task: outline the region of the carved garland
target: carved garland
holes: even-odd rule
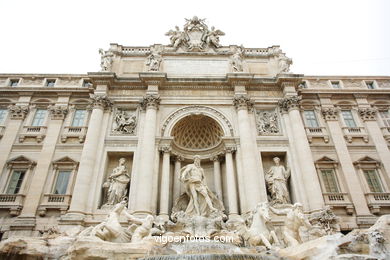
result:
[[[377,109],[373,108],[360,108],[358,111],[359,114],[363,121],[371,121],[376,120]]]
[[[199,112],[204,111],[209,112],[213,114],[225,122],[225,123],[229,129],[231,136],[234,136],[234,131],[232,126],[228,119],[220,112],[210,107],[200,106],[188,106],[190,107],[185,107],[180,109],[176,111],[167,118],[164,123],[161,129],[161,135],[164,136],[164,133],[168,125],[173,119],[178,117],[182,114],[189,112]]]
[[[323,108],[322,111],[321,110],[323,116],[326,121],[331,120],[338,120],[339,109],[334,107],[330,107],[326,108]]]
[[[11,105],[7,107],[9,108],[8,109],[10,114],[10,118],[13,119],[24,119],[27,114],[29,110],[29,107],[27,106],[15,105]]]
[[[50,105],[49,107],[48,105],[48,110],[50,113],[51,118],[54,120],[63,120],[66,116],[68,112],[68,107],[66,106]]]

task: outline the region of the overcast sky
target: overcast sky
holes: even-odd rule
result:
[[[196,15],[201,18],[206,18],[206,23],[227,33],[221,39],[221,44],[226,45],[242,44],[246,47],[266,47],[279,44],[286,54],[293,59],[292,72],[310,75],[390,75],[390,0],[277,0],[261,1],[237,0],[233,1],[193,0],[170,1],[166,0],[154,1],[148,0],[126,1],[114,0],[106,1],[68,0],[64,1],[54,0],[45,1],[39,0],[0,0],[0,73],[85,73],[99,70],[100,57],[98,53],[99,48],[109,49],[109,43],[116,43],[127,46],[148,46],[156,43],[169,44],[169,38],[163,34],[178,25],[181,29],[185,22],[184,18],[190,18]]]

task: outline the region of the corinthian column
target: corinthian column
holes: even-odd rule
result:
[[[377,109],[368,107],[366,108],[360,108],[358,111],[360,116],[364,122],[369,133],[371,139],[375,145],[378,155],[384,167],[387,174],[390,175],[390,151],[386,141],[380,128],[377,121]]]
[[[233,157],[232,153],[237,149],[234,147],[227,147],[225,148],[226,170],[227,188],[227,192],[229,211],[229,218],[231,218],[238,215],[237,193],[237,188],[235,175],[234,172]]]
[[[13,145],[22,123],[29,110],[28,105],[11,105],[8,107],[9,119],[10,119],[6,126],[4,134],[0,141],[0,175],[10,154]]]
[[[163,158],[162,173],[161,177],[160,198],[160,208],[159,213],[164,219],[168,220],[169,218],[168,214],[169,212],[169,193],[170,195],[169,187],[170,179],[169,181],[170,171],[170,154],[171,150],[170,146],[166,145],[159,148],[160,151],[163,152]]]
[[[106,95],[93,95],[91,98],[91,103],[92,111],[88,126],[88,129],[83,149],[80,160],[80,164],[74,188],[73,195],[69,211],[67,212],[70,214],[79,214],[84,215],[86,212],[90,186],[92,175],[93,177],[93,172],[96,161],[98,142],[100,134],[104,110],[109,108],[113,105]]]
[[[47,132],[37,164],[35,172],[34,177],[31,182],[25,199],[26,202],[22,210],[20,217],[34,217],[38,207],[46,180],[53,157],[55,151],[56,145],[63,121],[67,114],[68,110],[67,106],[54,105],[47,107],[50,114],[50,120],[48,125]]]
[[[331,136],[335,146],[335,150],[337,154],[343,172],[347,181],[346,183],[351,196],[352,201],[354,205],[357,216],[361,216],[370,215],[370,212],[366,202],[363,190],[353,164],[347,145],[346,146],[344,135],[339,123],[338,118],[338,109],[334,107],[327,107],[322,109],[322,113],[324,117],[327,122]]]
[[[315,166],[314,167],[314,162],[310,147],[307,139],[305,130],[304,126],[299,110],[299,104],[300,98],[296,96],[290,96],[292,97],[287,97],[279,101],[279,105],[281,109],[288,112],[289,120],[291,123],[292,133],[294,140],[295,147],[295,151],[302,172],[297,174],[304,174],[303,181],[306,192],[306,196],[311,210],[322,208],[324,204],[322,193]]]
[[[252,109],[253,103],[247,96],[243,95],[237,95],[234,99],[234,104],[237,110],[239,134],[240,136],[240,143],[241,149],[243,174],[244,174],[243,178],[245,185],[245,189],[247,201],[246,205],[249,210],[254,209],[259,202],[267,200],[265,190],[266,190],[265,185],[264,178],[260,178],[260,170],[258,166],[260,162],[256,162],[256,158],[255,154],[257,153],[256,145],[255,141],[252,136],[248,112],[248,109]]]
[[[152,207],[153,191],[152,189],[154,181],[154,170],[155,148],[156,121],[157,111],[160,101],[159,95],[147,94],[143,99],[141,103],[142,108],[146,111],[145,114],[144,131],[142,137],[142,145],[137,150],[141,153],[138,171],[137,185],[136,189],[137,191],[135,205],[134,209],[136,213],[143,213],[152,214]]]

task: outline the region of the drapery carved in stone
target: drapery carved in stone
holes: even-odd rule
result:
[[[358,112],[363,121],[371,121],[376,120],[377,109],[373,108],[359,108]]]
[[[151,48],[151,52],[147,58],[146,60],[146,64],[148,68],[148,71],[159,71],[162,59],[161,54],[160,56],[160,51],[154,48]]]
[[[101,70],[102,72],[111,71],[113,60],[113,53],[110,51],[104,51],[103,49],[99,49],[99,53],[101,56],[101,64],[100,62]]]
[[[245,109],[252,110],[253,108],[254,102],[246,95],[236,95],[233,100],[233,104],[236,108],[237,110],[241,109]]]
[[[235,52],[232,56],[230,60],[230,63],[232,67],[233,72],[242,72],[243,70],[243,55],[244,55],[243,51],[243,47],[241,46],[242,47],[238,47]]]
[[[144,96],[140,103],[141,108],[144,110],[148,109],[146,108],[151,108],[158,109],[158,107],[160,103],[161,100],[159,95],[153,94],[146,94],[148,95]]]
[[[56,120],[61,120],[65,119],[66,116],[68,112],[68,107],[66,106],[55,105],[51,105],[47,107],[51,117],[51,119]]]
[[[321,108],[323,109],[321,111],[323,116],[326,121],[331,120],[338,120],[339,109],[334,107],[329,107],[325,108]]]
[[[108,95],[92,95],[91,100],[92,108],[100,108],[107,109],[112,107],[112,103],[110,99],[106,96]]]
[[[24,119],[27,114],[29,110],[29,107],[27,106],[15,105],[11,105],[7,107],[9,108],[8,109],[10,114],[10,118],[13,119]]]
[[[278,103],[281,110],[282,111],[286,112],[292,109],[300,108],[299,107],[301,99],[301,96],[290,96],[292,97],[287,97],[280,100],[279,101]]]
[[[276,134],[280,133],[278,115],[276,111],[267,111],[261,110],[263,111],[256,111],[256,123],[258,135],[263,135]]]
[[[116,133],[127,134],[134,135],[137,125],[137,117],[135,111],[126,110],[122,109],[117,109],[115,115],[114,114],[113,128],[113,132]]]

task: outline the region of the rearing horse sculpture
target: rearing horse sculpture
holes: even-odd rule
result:
[[[249,229],[244,233],[244,238],[250,246],[256,246],[263,245],[270,249],[272,248],[270,241],[274,244],[279,244],[279,241],[274,231],[269,229],[266,224],[266,223],[270,221],[269,210],[269,206],[267,202],[262,202],[256,205],[256,209],[252,212],[253,216],[253,220],[251,225]]]

